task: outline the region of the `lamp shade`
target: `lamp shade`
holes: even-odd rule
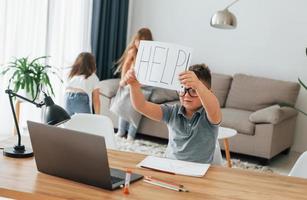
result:
[[[223,29],[235,29],[237,25],[237,21],[236,18],[233,13],[231,13],[226,7],[226,9],[218,11],[212,16],[211,21],[210,23],[212,27]]]
[[[44,102],[45,102],[46,107],[44,117],[45,117],[44,122],[50,125],[58,125],[65,122],[70,119],[70,117],[68,113],[61,107],[55,104],[54,103],[50,96],[45,96]]]

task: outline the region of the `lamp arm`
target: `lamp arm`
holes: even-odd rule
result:
[[[8,94],[9,98],[10,105],[12,112],[14,120],[15,126],[18,136],[18,144],[13,147],[8,147],[3,149],[3,154],[6,156],[16,158],[22,158],[29,157],[33,156],[33,151],[30,149],[25,148],[25,146],[23,145],[21,145],[21,136],[17,118],[16,115],[15,109],[13,103],[13,97],[15,96],[38,106],[38,107],[44,105],[41,103],[37,103],[21,96],[13,92],[12,90],[8,89],[4,91]]]
[[[12,98],[16,96],[17,97],[24,100],[37,106],[37,107],[41,107],[46,104],[44,102],[38,103],[35,102],[22,96],[18,95],[18,94],[13,92],[11,89],[8,89],[4,91],[9,95],[10,106],[13,114],[14,120],[15,125],[18,136],[18,144],[16,148],[21,147],[19,148],[24,148],[24,146],[21,146],[21,136],[19,127],[17,119],[16,114],[13,103],[13,99]]]
[[[225,8],[225,10],[232,6],[234,4],[238,2],[240,0],[236,0],[234,1]]]
[[[35,106],[40,108],[41,107],[45,105],[45,103],[43,102],[37,103],[33,100],[31,100],[22,96],[21,96],[14,92],[10,89],[8,89],[4,91],[8,94],[9,94],[10,99],[13,97],[17,97],[30,103],[34,104]]]
[[[9,96],[10,105],[13,115],[15,126],[18,136],[18,142],[17,146],[21,146],[21,136],[18,123],[15,110],[14,107],[12,98],[13,98],[12,92],[11,94],[10,92],[6,90],[5,92],[10,95]]]

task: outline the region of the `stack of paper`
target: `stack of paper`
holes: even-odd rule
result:
[[[165,172],[182,175],[200,177],[204,176],[210,166],[210,164],[203,164],[197,163],[178,160],[174,160],[170,159],[151,156],[148,156],[136,166],[141,167],[142,167],[160,171]]]

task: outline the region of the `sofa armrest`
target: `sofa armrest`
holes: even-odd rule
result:
[[[284,120],[292,117],[297,115],[297,111],[289,107],[281,107],[278,105],[273,105],[256,111],[252,113],[249,117],[249,120],[254,123],[267,123],[276,124]]]
[[[100,81],[99,86],[100,84],[100,94],[105,96],[111,98],[115,95],[118,89],[119,85],[119,83],[120,79],[116,78],[118,79],[109,79]]]

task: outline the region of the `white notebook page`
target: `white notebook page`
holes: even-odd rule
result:
[[[182,175],[200,177],[204,176],[210,166],[210,164],[204,164],[192,162],[183,161],[179,160],[174,160],[170,159],[151,156],[147,156],[144,160],[137,164],[138,167],[143,167],[172,173]]]

